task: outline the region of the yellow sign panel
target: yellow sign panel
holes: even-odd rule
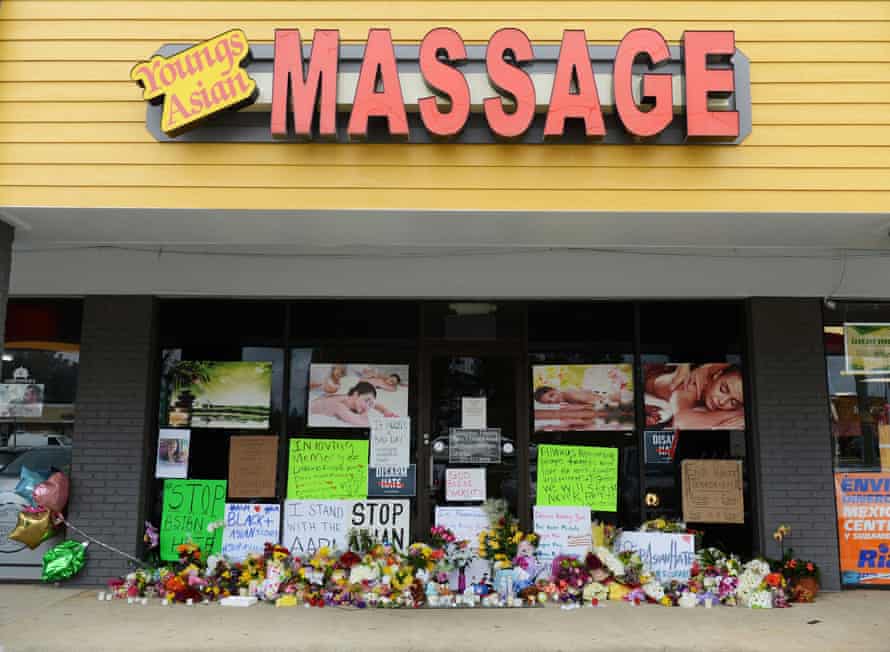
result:
[[[132,67],[130,77],[144,88],[143,99],[155,102],[163,100],[161,127],[168,136],[175,136],[195,126],[205,119],[226,109],[235,109],[253,103],[257,96],[257,84],[244,69],[250,58],[250,49],[245,33],[239,29],[233,29],[168,57],[157,55]]]

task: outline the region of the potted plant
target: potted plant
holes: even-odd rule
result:
[[[781,562],[771,564],[774,571],[779,571],[788,583],[793,601],[798,602],[812,602],[820,590],[820,572],[817,564],[811,560],[796,558],[792,548],[785,549],[783,540],[791,535],[791,527],[783,524],[779,526],[773,534],[773,538],[780,543],[782,554]]]

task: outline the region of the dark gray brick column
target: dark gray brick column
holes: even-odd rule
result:
[[[84,305],[76,419],[73,441],[69,520],[92,536],[137,557],[142,539],[145,490],[149,465],[150,429],[154,423],[153,413],[157,390],[155,381],[157,317],[156,299],[145,296],[94,296],[85,298]],[[99,584],[129,571],[128,560],[92,544],[88,550],[86,567],[76,578],[78,584]]]
[[[835,505],[821,301],[817,299],[754,299],[749,302],[749,357],[752,370],[754,460],[757,479],[760,551],[767,556],[779,558],[779,546],[771,537],[778,524],[786,523],[792,527],[792,538],[788,541],[797,556],[815,560],[822,569],[822,584],[825,589],[839,590],[838,542]]]

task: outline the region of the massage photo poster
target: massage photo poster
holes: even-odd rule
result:
[[[647,363],[643,365],[645,424],[647,430],[745,430],[744,395],[744,379],[740,365],[726,362],[694,363]]]
[[[409,390],[409,364],[336,363],[310,364],[308,403],[308,426],[330,428],[369,428],[375,418],[408,418]]]
[[[633,368],[631,364],[574,364],[570,365],[550,365],[532,366],[532,396],[534,408],[534,428],[536,432],[551,431],[629,431],[635,429]]]

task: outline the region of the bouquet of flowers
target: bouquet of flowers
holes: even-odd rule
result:
[[[728,555],[716,548],[708,548],[700,551],[691,569],[691,576],[688,585],[691,592],[699,594],[702,602],[709,598],[723,604],[733,606],[736,602],[741,566],[740,560],[735,555]]]
[[[483,507],[489,517],[490,527],[479,534],[478,557],[493,561],[496,569],[503,569],[510,568],[519,551],[520,544],[524,542],[533,549],[537,542],[537,536],[533,533],[524,533],[519,528],[518,521],[507,510],[505,500],[488,500]]]

